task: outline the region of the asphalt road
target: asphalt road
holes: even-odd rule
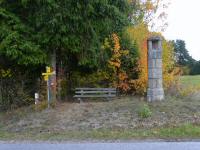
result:
[[[0,146],[0,150],[200,150],[200,142],[134,142],[132,143],[12,143],[1,143]]]

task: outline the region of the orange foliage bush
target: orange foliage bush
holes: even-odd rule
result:
[[[131,33],[129,34],[130,38],[135,41],[139,49],[139,53],[138,66],[136,71],[140,72],[139,73],[139,75],[138,79],[134,80],[131,79],[129,82],[131,89],[134,93],[139,94],[144,94],[146,91],[148,78],[148,74],[147,53],[147,39],[149,35],[149,31],[146,25],[142,23],[134,27],[131,27],[127,28],[127,32]]]
[[[109,60],[108,61],[108,68],[111,70],[107,72],[109,72],[110,76],[109,80],[112,82],[112,86],[114,86],[118,88],[121,92],[126,93],[131,93],[140,94],[144,95],[146,93],[148,82],[148,57],[147,40],[149,36],[154,35],[158,35],[163,36],[159,33],[151,33],[148,29],[147,25],[143,23],[136,25],[135,27],[131,26],[126,29],[126,32],[129,33],[128,35],[130,39],[134,41],[137,46],[139,50],[139,56],[137,61],[137,65],[127,69],[133,69],[137,74],[138,72],[138,77],[137,79],[133,79],[127,75],[127,74],[126,70],[123,70],[122,62],[122,57],[124,56],[128,56],[130,51],[121,49],[120,42],[120,40],[117,34],[112,34],[110,43],[106,40],[105,44],[103,45],[107,45],[107,46],[111,52],[111,56]],[[174,56],[173,47],[171,43],[167,41],[163,38],[163,72],[164,88],[166,89],[170,87],[176,81],[175,79],[175,75],[178,74],[178,68],[174,68]]]
[[[126,72],[121,69],[121,60],[122,56],[125,56],[129,54],[129,51],[127,50],[122,50],[120,45],[120,41],[118,35],[114,33],[113,33],[111,37],[112,43],[112,47],[110,49],[112,53],[111,57],[108,61],[108,69],[109,67],[112,71],[110,79],[111,79],[113,86],[114,86],[120,89],[120,90],[125,92],[129,90],[130,88],[128,84],[128,74],[127,76]]]
[[[133,92],[137,94],[145,94],[147,89],[148,81],[148,57],[147,40],[149,36],[156,35],[163,36],[159,33],[151,33],[148,29],[147,25],[146,25],[142,23],[136,26],[127,28],[127,30],[130,34],[130,38],[135,41],[138,46],[139,50],[139,55],[138,66],[137,71],[139,71],[139,74],[138,79],[134,80],[129,80],[130,87]],[[178,68],[174,68],[174,51],[173,47],[171,43],[167,41],[163,38],[163,72],[164,88],[166,89],[173,85],[176,80],[175,81],[175,77],[178,71]]]

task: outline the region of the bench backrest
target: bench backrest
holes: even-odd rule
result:
[[[116,95],[116,88],[78,88],[74,89],[77,91],[75,91],[76,95],[73,97],[115,97]]]

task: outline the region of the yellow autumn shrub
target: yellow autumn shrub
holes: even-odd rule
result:
[[[129,55],[129,50],[125,50],[121,49],[120,41],[119,36],[115,33],[113,33],[111,37],[111,44],[110,44],[106,41],[104,45],[104,48],[107,46],[105,45],[109,46],[109,50],[111,51],[111,56],[108,61],[107,64],[108,69],[109,67],[109,75],[110,73],[109,80],[110,80],[112,85],[110,85],[119,89],[123,92],[127,92],[130,88],[128,81],[128,76],[125,70],[123,70],[121,65],[122,57],[125,56]]]
[[[139,51],[139,56],[138,63],[136,71],[138,71],[139,72],[138,79],[130,79],[129,82],[131,88],[134,93],[139,94],[143,94],[146,92],[147,86],[148,77],[148,73],[147,66],[148,68],[147,59],[147,39],[149,35],[149,31],[147,25],[146,25],[143,23],[136,25],[135,27],[131,26],[126,29],[129,34],[131,40],[135,41],[135,42],[138,47]]]
[[[160,34],[162,33],[153,33],[149,31],[147,26],[143,23],[141,23],[136,26],[127,28],[127,32],[129,32],[130,38],[134,41],[135,41],[139,49],[139,53],[138,66],[137,70],[139,73],[138,79],[132,80],[129,81],[131,89],[137,94],[145,94],[147,89],[148,81],[148,56],[147,41],[148,37],[155,35],[158,35],[162,37],[163,41],[162,40],[163,56],[163,80],[164,88],[166,89],[168,88],[176,82],[176,76],[178,73],[178,68],[175,68],[174,61],[174,51],[172,43],[171,43],[164,39],[164,37]]]

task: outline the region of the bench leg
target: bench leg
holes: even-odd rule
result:
[[[79,101],[80,104],[82,101],[82,99],[80,98],[76,99]]]
[[[110,99],[109,97],[108,97],[106,97],[106,101],[108,101],[109,103]]]

